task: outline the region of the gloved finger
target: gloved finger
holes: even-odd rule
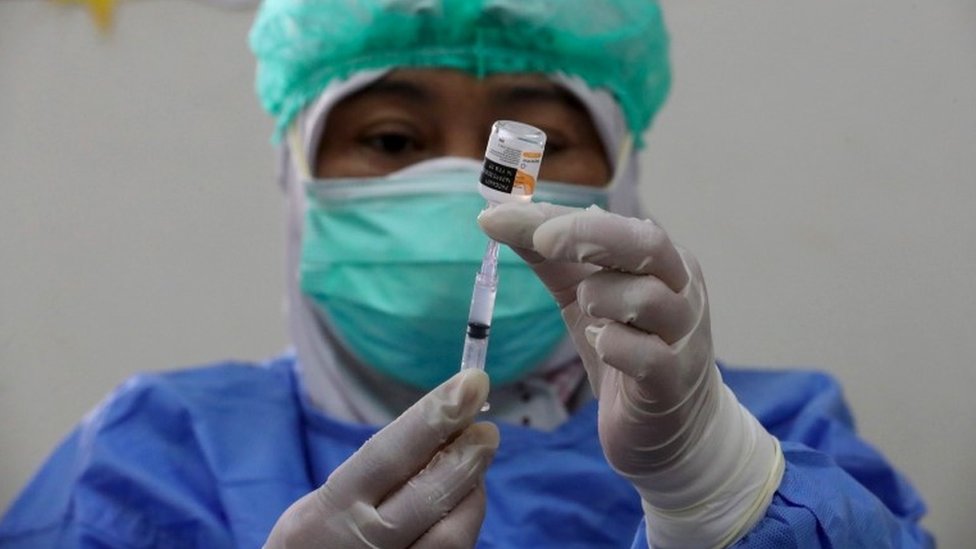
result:
[[[667,343],[673,343],[689,332],[694,322],[694,311],[683,295],[673,291],[662,281],[655,277],[608,270],[603,270],[590,276],[580,283],[577,290],[577,299],[582,310],[591,317],[614,320],[660,336]]]
[[[392,547],[399,542],[415,540],[448,515],[481,481],[499,443],[499,434],[496,426],[490,423],[479,423],[468,427],[454,440],[434,456],[426,467],[378,506],[379,521],[362,530],[369,541],[380,547]]]
[[[535,230],[539,225],[554,216],[581,211],[580,209],[546,203],[529,203],[525,204],[509,203],[496,206],[483,211],[478,218],[479,225],[491,238],[508,245],[529,264],[539,278],[552,294],[562,309],[576,300],[576,285],[599,268],[592,265],[562,261],[552,261],[535,251],[532,238]]]
[[[392,422],[367,441],[363,446],[332,473],[326,483],[338,506],[343,507],[363,502],[374,506],[426,466],[435,452],[457,432],[471,424],[487,398],[489,386],[488,376],[481,370],[467,369],[457,374],[427,394]]]
[[[410,549],[469,549],[475,546],[484,519],[486,508],[486,497],[483,482],[479,482],[469,494],[442,519],[429,529]]]
[[[577,300],[577,288],[578,284],[592,274],[601,269],[594,265],[561,261],[550,261],[532,250],[512,247],[513,251],[526,261],[543,284],[550,291],[561,310]]]
[[[604,377],[603,372],[606,367],[601,361],[596,351],[588,340],[585,331],[587,326],[601,321],[588,316],[580,308],[577,303],[573,303],[562,310],[562,316],[572,340],[582,361],[589,382],[594,395],[599,395]]]
[[[582,209],[542,202],[514,203],[501,203],[483,211],[478,215],[478,222],[483,231],[491,238],[514,247],[528,249],[534,249],[534,234],[537,228],[550,219],[561,216],[583,211]]]
[[[689,276],[678,252],[663,229],[652,221],[630,218],[604,211],[596,207],[591,207],[585,210],[552,217],[537,227],[533,235],[533,250],[550,259],[590,263],[611,269],[637,274],[644,274],[656,276],[675,292],[681,291],[688,282]]]
[[[585,333],[586,337],[595,351],[601,362],[631,378],[641,387],[643,395],[642,400],[639,404],[649,411],[666,411],[679,401],[687,392],[686,388],[693,385],[699,373],[679,368],[679,357],[674,348],[657,335],[647,333],[641,330],[615,322],[587,326]],[[602,399],[604,395],[597,395]]]

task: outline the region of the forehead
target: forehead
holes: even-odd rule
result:
[[[587,114],[585,108],[573,94],[544,75],[534,73],[496,74],[480,77],[452,69],[411,69],[394,69],[376,82],[350,95],[349,100],[393,101],[440,106],[462,107],[468,105],[475,105],[485,108],[504,108],[539,106],[560,107]]]

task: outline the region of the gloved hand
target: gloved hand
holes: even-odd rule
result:
[[[662,228],[651,221],[623,217],[594,207],[584,210],[543,203],[501,204],[482,212],[478,222],[489,236],[510,245],[534,270],[555,297],[584,364],[592,388],[599,401],[599,436],[610,466],[633,483],[642,497],[650,545],[658,549],[673,547],[723,547],[739,539],[762,517],[782,476],[783,458],[778,443],[739,402],[723,382],[714,361],[706,292],[698,264],[691,255],[677,249]]]
[[[484,474],[500,441],[497,428],[489,423],[471,424],[487,397],[489,382],[486,374],[478,370],[465,370],[431,391],[368,441],[330,475],[325,484],[292,504],[277,521],[265,545],[266,549],[298,549],[327,547],[358,548],[471,548],[476,542],[485,513]]]

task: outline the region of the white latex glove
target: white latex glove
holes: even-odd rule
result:
[[[482,213],[478,222],[488,235],[511,246],[534,270],[555,297],[584,364],[595,395],[599,400],[599,436],[610,466],[632,482],[642,497],[650,545],[657,549],[676,547],[724,547],[740,539],[763,515],[782,476],[783,458],[778,443],[739,402],[723,382],[714,361],[706,293],[700,269],[692,256],[675,248],[664,230],[651,221],[623,217],[594,207],[584,210],[543,203],[501,204]]]
[[[485,402],[489,387],[488,375],[478,370],[464,370],[433,390],[369,440],[330,475],[325,484],[292,504],[277,521],[265,546],[269,549],[296,549],[330,547],[351,548],[470,548],[475,545],[485,513],[484,474],[500,441],[497,428],[489,423],[471,423]]]

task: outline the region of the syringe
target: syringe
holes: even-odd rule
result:
[[[479,181],[479,192],[486,198],[489,208],[501,202],[526,202],[531,200],[538,175],[547,137],[543,131],[530,125],[512,121],[498,121],[493,124],[486,149],[484,164]],[[497,261],[499,245],[490,238],[480,268],[475,278],[461,363],[461,370],[472,368],[485,369],[490,328],[498,283]],[[489,409],[487,402],[481,411]]]
[[[473,368],[484,369],[492,315],[494,307],[498,281],[497,269],[498,243],[490,238],[479,270],[475,278],[461,363],[461,369]]]

